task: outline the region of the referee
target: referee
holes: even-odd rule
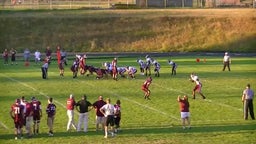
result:
[[[255,120],[254,113],[253,103],[254,91],[250,88],[250,84],[247,84],[246,89],[243,91],[242,100],[244,108],[244,119],[247,120],[248,118],[248,110],[250,113],[250,115],[253,120]]]
[[[228,52],[225,52],[225,54],[223,58],[223,71],[225,71],[225,69],[227,66],[229,71],[230,71],[230,67],[231,59],[229,55],[228,56]]]

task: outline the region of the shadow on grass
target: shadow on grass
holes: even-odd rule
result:
[[[128,128],[123,129],[118,135],[134,135],[155,134],[164,134],[185,133],[203,133],[230,132],[234,133],[239,132],[249,132],[247,131],[255,132],[256,128],[256,124],[239,124],[237,125],[202,125],[193,127],[193,125],[191,129],[185,129],[185,130],[180,126],[173,126],[175,127],[167,126],[163,126],[159,127],[155,126],[145,126],[141,128],[140,127]],[[98,132],[92,131],[90,131],[86,133],[82,132],[58,132],[54,133],[54,138],[72,137],[91,136],[103,136],[104,132],[102,131]],[[34,136],[30,139],[34,139],[49,138],[48,134],[46,133],[42,133]],[[5,135],[0,135],[0,139],[5,140],[15,139],[13,134],[7,134]]]
[[[256,130],[256,124],[246,124],[242,125],[241,124],[237,125],[207,125],[191,127],[191,129],[187,129],[183,130],[181,126],[177,127],[178,126],[172,127],[149,127],[134,129],[127,129],[122,132],[124,134],[132,134],[130,135],[137,134],[153,134],[151,133],[159,134],[184,133],[204,133],[223,132],[230,132],[247,131]]]
[[[78,132],[75,131],[71,132],[58,132],[54,133],[54,136],[52,137],[56,138],[71,137],[91,136],[102,136],[102,137],[104,136],[104,132],[103,131],[101,132],[89,131],[86,133],[82,132]],[[35,139],[48,138],[52,138],[47,134],[49,133],[40,133],[40,134],[32,136],[31,138],[27,138],[24,134],[24,139]],[[4,135],[0,135],[0,140],[13,140],[14,138],[14,134],[8,134]]]

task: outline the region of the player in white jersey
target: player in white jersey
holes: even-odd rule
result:
[[[193,73],[190,75],[190,79],[192,83],[193,81],[196,85],[194,88],[192,94],[194,100],[195,98],[195,92],[198,92],[204,100],[206,98],[201,91],[202,85],[203,84],[199,81],[199,77]]]
[[[137,59],[137,63],[139,64],[140,68],[141,75],[144,75],[145,71],[146,64],[143,60],[139,59]]]
[[[124,73],[126,72],[126,68],[124,67],[117,67],[118,74],[122,77],[125,77]]]
[[[225,52],[225,54],[223,58],[223,71],[225,71],[225,68],[228,67],[229,72],[230,70],[231,59],[230,56],[229,57],[228,52]]]
[[[136,68],[131,66],[127,66],[126,68],[126,72],[127,71],[129,76],[134,79],[135,78],[135,74],[137,71],[137,69]]]
[[[160,63],[155,60],[153,62],[155,69],[154,67],[155,76],[158,77],[160,76],[160,72],[159,74],[160,68]]]

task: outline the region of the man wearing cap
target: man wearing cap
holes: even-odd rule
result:
[[[103,115],[100,111],[100,108],[106,104],[106,102],[104,101],[102,96],[99,96],[97,101],[93,103],[93,106],[96,112],[96,130],[97,132],[99,128],[99,124],[103,125],[102,126],[102,130],[104,130],[104,126],[105,120],[104,113]]]
[[[224,67],[223,65],[223,71],[225,71],[225,68],[228,67],[229,72],[230,70],[231,59],[229,55],[228,56],[228,51],[227,53],[226,51],[223,59],[223,63]]]
[[[88,124],[88,111],[90,111],[92,107],[92,105],[88,100],[87,102],[87,98],[86,95],[83,95],[81,100],[76,103],[76,108],[79,113],[79,119],[77,129],[78,132],[81,131],[81,126],[83,122],[84,125],[84,132],[87,132]]]
[[[243,104],[244,108],[243,106],[244,111],[243,109],[244,115],[244,119],[247,120],[248,118],[248,110],[250,114],[250,115],[253,120],[255,120],[254,113],[253,103],[254,91],[250,88],[250,84],[247,84],[246,88],[243,92],[242,99]]]
[[[68,97],[66,105],[67,111],[67,115],[69,120],[68,121],[67,127],[67,131],[70,131],[71,129],[71,124],[76,131],[77,128],[74,122],[74,108],[76,104],[73,94],[70,94],[69,99]]]

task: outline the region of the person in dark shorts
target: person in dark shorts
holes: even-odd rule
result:
[[[250,84],[247,84],[246,89],[243,91],[242,100],[244,108],[243,107],[244,111],[243,109],[244,115],[244,119],[247,120],[248,118],[248,112],[249,112],[252,119],[253,120],[255,120],[254,111],[253,105],[254,91],[249,87],[251,87]]]
[[[113,138],[114,135],[115,137],[114,130],[114,118],[115,110],[114,105],[111,104],[110,102],[111,102],[110,98],[107,98],[106,100],[106,104],[100,108],[100,112],[106,117],[105,126],[105,134],[104,138],[108,138],[108,131],[109,131],[108,127],[110,124],[110,132]]]

